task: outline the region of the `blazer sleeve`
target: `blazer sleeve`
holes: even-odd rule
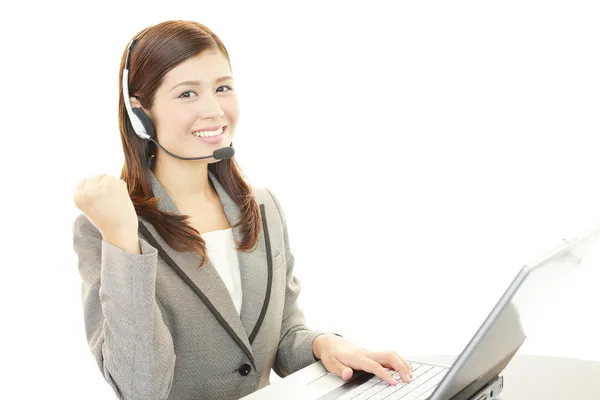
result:
[[[312,350],[314,339],[321,334],[329,333],[319,330],[311,330],[305,326],[305,317],[303,312],[299,307],[297,302],[301,289],[301,284],[298,278],[293,274],[294,268],[294,259],[293,254],[290,249],[287,226],[284,213],[281,207],[278,199],[272,192],[266,189],[273,199],[276,205],[282,221],[285,247],[287,276],[287,281],[282,326],[275,364],[272,369],[282,378],[301,369],[317,361]]]
[[[139,240],[141,254],[131,254],[103,240],[101,234],[85,215],[81,214],[75,219],[73,227],[73,245],[78,258],[78,268],[82,281],[82,299],[86,335],[89,347],[104,377],[119,398],[125,400],[153,400],[166,399],[171,389],[176,358],[171,334],[165,324],[155,296],[155,287],[158,252],[143,239]]]

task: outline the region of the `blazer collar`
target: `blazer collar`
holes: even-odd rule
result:
[[[252,252],[237,251],[240,270],[242,289],[242,308],[239,316],[230,295],[209,257],[201,268],[202,257],[198,253],[192,252],[179,252],[170,247],[158,234],[152,225],[141,217],[141,221],[161,247],[188,277],[191,282],[201,291],[227,324],[231,335],[235,334],[245,347],[251,354],[251,341],[249,337],[261,321],[261,313],[264,303],[268,304],[269,294],[265,292],[270,288],[269,276],[273,272],[268,270],[267,265],[272,270],[271,259],[271,254],[267,254],[266,247],[264,229],[261,230],[257,246]],[[208,171],[209,178],[215,188],[227,218],[232,227],[234,239],[238,242],[242,241],[241,226],[234,227],[242,216],[240,208],[234,202],[213,173]],[[154,196],[158,198],[158,207],[161,211],[182,215],[156,176],[151,171],[152,188]],[[260,204],[260,209],[264,212],[264,205]],[[263,215],[263,223],[266,223],[265,219]]]

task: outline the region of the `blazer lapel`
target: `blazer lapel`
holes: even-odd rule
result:
[[[255,248],[252,252],[242,251],[237,252],[241,278],[242,290],[242,305],[239,317],[251,344],[252,343],[262,320],[261,315],[262,310],[270,297],[269,273],[272,269],[272,263],[270,251],[267,258],[265,235],[265,229],[262,228]],[[233,227],[241,218],[241,211],[227,193],[216,177],[209,170],[209,176],[218,194],[225,212],[232,227],[233,235],[236,242],[241,242],[243,238],[241,226]],[[260,204],[261,216],[264,216],[264,205]],[[261,224],[267,224],[263,217]]]
[[[194,252],[179,252],[170,247],[158,234],[152,225],[142,217],[140,220],[167,255],[185,275],[188,285],[193,285],[196,292],[211,310],[217,319],[246,353],[250,360],[254,363],[249,337],[261,312],[267,286],[267,275],[266,260],[264,248],[264,230],[261,231],[257,250],[251,252],[237,251],[242,283],[242,300],[241,319],[238,314],[230,295],[209,257],[201,268],[202,257]],[[233,201],[213,174],[209,170],[209,177],[218,194],[225,213],[232,227],[238,222],[241,216],[240,209]],[[158,208],[163,211],[181,215],[179,211],[155,175],[151,173],[153,195],[158,198]],[[234,227],[232,231],[236,241],[242,241],[241,227]]]

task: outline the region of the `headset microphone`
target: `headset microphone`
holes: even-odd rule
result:
[[[163,149],[167,153],[173,157],[182,160],[197,160],[202,159],[213,158],[217,160],[227,159],[232,157],[235,153],[233,147],[228,147],[220,148],[214,151],[211,155],[199,157],[184,157],[178,156],[172,153],[167,150],[152,138],[149,139],[150,140]]]
[[[230,158],[236,153],[232,146],[221,148],[216,150],[210,155],[199,157],[180,157],[168,151],[155,140],[155,134],[152,122],[142,109],[138,107],[132,108],[130,100],[128,82],[130,59],[131,52],[137,43],[138,39],[133,39],[129,46],[126,58],[125,67],[123,74],[122,88],[125,106],[134,131],[139,138],[151,141],[171,156],[181,160],[195,160],[213,158],[217,160],[221,160]]]

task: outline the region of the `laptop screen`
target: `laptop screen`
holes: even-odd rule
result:
[[[468,392],[476,390],[488,380],[500,373],[540,320],[541,316],[547,311],[551,301],[575,272],[584,257],[594,248],[600,229],[596,228],[574,239],[571,245],[566,243],[522,269],[461,354],[435,392],[432,398],[451,398],[461,391]]]

